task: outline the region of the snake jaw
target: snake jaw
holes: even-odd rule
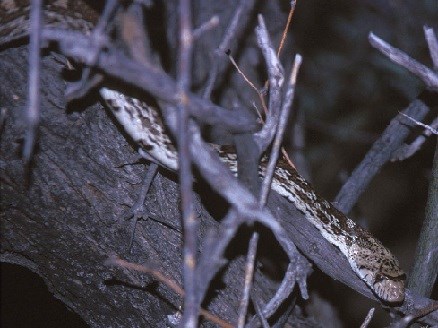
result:
[[[391,303],[399,303],[403,302],[405,295],[404,280],[389,279],[387,278],[374,282],[373,289],[379,298],[386,302]]]
[[[369,268],[360,267],[356,272],[359,276],[373,291],[376,296],[385,303],[399,303],[403,302],[405,295],[405,275],[394,277],[385,275],[380,272],[376,274],[374,271]]]

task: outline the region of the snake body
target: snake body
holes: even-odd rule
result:
[[[394,303],[401,303],[404,299],[404,286],[405,274],[400,268],[397,260],[385,246],[368,232],[360,227],[338,210],[329,202],[317,194],[309,183],[293,168],[285,162],[280,161],[276,169],[272,184],[272,189],[292,202],[319,231],[324,238],[339,249],[346,257],[352,269],[374,292],[383,302]],[[117,91],[106,88],[101,88],[100,92],[114,116],[132,138],[154,161],[171,170],[177,170],[178,166],[176,149],[167,134],[159,113],[156,109],[137,99],[128,97]],[[49,26],[61,26],[89,31],[98,16],[83,1],[59,0],[47,1],[45,8],[45,16]],[[28,31],[29,0],[0,0],[0,45],[26,35]],[[237,171],[237,155],[224,148],[216,147],[222,160],[226,162],[235,174]],[[259,170],[262,176],[265,169],[262,165]]]

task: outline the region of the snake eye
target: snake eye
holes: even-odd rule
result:
[[[373,284],[376,284],[384,280],[389,280],[387,279],[389,278],[384,275],[380,273],[377,273],[375,277],[375,283]]]

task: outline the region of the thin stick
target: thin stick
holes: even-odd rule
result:
[[[371,308],[368,313],[364,320],[365,321],[361,324],[360,328],[367,328],[371,320],[372,320],[375,309],[376,308]]]
[[[438,91],[438,76],[435,72],[424,65],[418,62],[412,58],[402,51],[392,46],[388,43],[384,41],[372,33],[369,33],[369,41],[372,46],[376,48],[389,58],[392,61],[405,68],[418,77],[425,83],[427,87],[435,91]]]
[[[400,114],[393,118],[388,126],[383,132],[381,136],[372,146],[365,156],[361,163],[355,168],[350,177],[340,190],[333,203],[341,212],[348,213],[352,208],[373,178],[384,164],[391,159],[393,152],[399,148],[409,134],[410,130],[411,122],[400,113]],[[428,106],[422,101],[417,99],[410,103],[408,107],[403,110],[402,113],[418,120],[422,120],[429,111]]]
[[[42,21],[42,0],[36,0],[31,2],[30,25],[29,65],[29,101],[27,109],[27,125],[25,141],[23,149],[23,158],[26,165],[30,162],[36,140],[37,128],[39,123],[40,109],[40,92],[39,88],[40,76],[40,50]]]
[[[236,69],[238,73],[242,76],[245,81],[250,87],[256,91],[256,93],[260,94],[260,92],[258,89],[245,74],[240,68],[229,51],[226,52],[226,53],[229,59],[232,64]]]
[[[420,150],[422,146],[428,137],[433,134],[434,131],[438,132],[438,116],[433,121],[433,122],[429,124],[423,133],[417,137],[414,141],[409,144],[404,144],[392,154],[391,161],[401,161],[406,159],[410,157]],[[413,120],[419,122],[418,120],[412,119]]]
[[[250,16],[250,12],[254,5],[254,0],[241,0],[230,23],[220,44],[214,52],[213,67],[211,71],[202,96],[205,99],[209,99],[212,91],[216,82],[218,75],[227,67],[222,59],[223,54],[230,48],[231,41],[237,39],[240,33],[244,28]]]
[[[258,233],[254,232],[250,241],[246,264],[244,289],[242,298],[239,306],[238,327],[242,327],[244,326],[247,309],[249,302],[249,295],[253,279],[255,258],[257,251],[257,244],[259,237]],[[280,99],[275,99],[274,103],[272,98],[279,98],[279,90],[281,86],[281,82],[277,83],[274,82],[271,89],[270,104],[270,108],[268,120],[269,124],[265,124],[262,130],[262,135],[258,135],[259,144],[270,144],[274,135],[277,139],[279,131],[278,128],[278,122],[280,118],[276,117],[279,110],[273,107],[275,104],[280,102]],[[268,35],[261,15],[259,15],[259,25],[257,34],[259,46],[261,47],[267,63],[269,77],[271,81],[275,80],[279,76],[283,77],[280,70],[272,68],[275,66],[279,67],[278,63],[278,59],[272,52]],[[273,173],[271,176],[267,175],[263,182],[261,194],[259,202],[261,208],[265,206],[268,192],[265,185],[265,180],[269,180],[267,183],[269,189],[271,184]],[[274,160],[274,170],[278,155],[278,148],[277,150],[277,156]],[[264,151],[263,146],[259,150]]]
[[[285,299],[289,297],[293,290],[297,281],[300,292],[303,299],[307,300],[309,297],[307,289],[306,278],[312,272],[311,265],[307,262],[300,261],[302,262],[295,261],[294,263],[289,263],[285,276],[282,281],[282,282],[275,295],[266,305],[263,309],[262,313],[266,318],[272,316],[283,303]]]
[[[437,118],[435,118],[433,123],[430,125],[425,124],[403,113],[399,113],[401,114],[413,122],[417,125],[422,127],[429,131],[433,134],[438,135],[438,130],[433,127],[436,125]]]
[[[257,246],[259,235],[257,232],[254,232],[249,243],[248,250],[247,259],[245,267],[245,282],[243,291],[243,295],[239,303],[238,319],[237,326],[239,328],[243,328],[245,324],[245,320],[250,297],[250,290],[251,290],[254,273],[256,255],[257,251]]]
[[[291,4],[290,5],[291,7],[288,15],[286,24],[282,34],[281,40],[277,51],[277,57],[280,57],[281,52],[283,48],[287,35],[289,28],[295,9],[296,4],[296,0],[291,0]]]
[[[187,109],[188,99],[186,95],[189,90],[191,79],[193,36],[191,19],[191,4],[190,0],[180,0],[180,50],[178,66],[178,73],[177,82],[181,98],[181,102],[178,106],[178,149],[179,171],[182,217],[184,233],[183,253],[184,257],[184,288],[186,292],[184,299],[184,313],[182,323],[183,327],[194,328],[198,326],[198,314],[199,308],[197,307],[195,291],[196,285],[195,276],[197,240],[197,223],[193,209],[193,178],[191,168],[191,157],[189,149],[190,142],[189,127],[189,113]]]
[[[302,61],[302,56],[298,54],[295,57],[294,65],[290,77],[288,87],[281,111],[278,127],[277,133],[275,137],[266,171],[262,184],[261,198],[260,202],[263,206],[266,204],[267,198],[271,189],[272,180],[275,170],[281,144],[287,123],[290,110],[294,98],[295,92],[295,88],[297,75]]]
[[[432,28],[425,26],[424,29],[425,37],[428,44],[429,51],[432,59],[433,65],[434,70],[437,71],[438,69],[438,41],[434,31]]]
[[[283,101],[278,126],[264,178],[262,184],[259,203],[262,208],[266,204],[269,193],[271,189],[272,180],[275,170],[281,147],[281,143],[283,138],[295,92],[296,79],[302,60],[301,55],[297,54],[295,57],[294,63],[288,83],[288,87]],[[293,270],[291,270],[289,265],[285,276],[279,289],[274,297],[263,310],[263,315],[268,317],[274,313],[282,303],[291,293],[295,284],[290,283],[290,279],[294,281],[296,277]],[[307,294],[306,287],[300,286],[303,293],[303,298]],[[283,288],[287,280],[287,288]]]
[[[158,170],[158,164],[151,162],[149,166],[141,187],[140,193],[137,200],[134,204],[129,210],[125,218],[126,219],[132,218],[132,225],[129,245],[128,246],[128,253],[131,253],[133,244],[136,227],[138,220],[144,216],[145,216],[145,211],[144,204],[146,197],[151,185],[154,178]]]
[[[263,315],[261,307],[258,300],[257,300],[253,298],[252,301],[254,305],[254,307],[256,311],[256,313],[260,319],[263,328],[268,328],[270,327],[268,322],[264,315]]]
[[[109,21],[118,8],[119,2],[118,0],[108,0],[105,4],[104,10],[92,32],[91,36],[93,39],[94,46],[89,54],[91,62],[89,66],[93,66],[98,59],[102,46],[106,43],[105,30],[108,25]],[[86,67],[83,71],[81,81],[75,83],[71,83],[66,91],[66,99],[69,100],[78,99],[82,97],[103,80],[103,75],[99,73],[92,75],[91,67]]]
[[[229,59],[232,64],[236,69],[238,73],[242,76],[244,80],[251,88],[255,90],[258,96],[264,112],[266,116],[268,111],[264,98],[263,91],[259,90],[255,85],[245,74],[240,68],[229,51],[227,51],[227,55]],[[257,107],[256,108],[257,114],[260,120],[261,119],[262,121],[262,116]]]
[[[218,26],[220,21],[218,15],[214,15],[208,21],[204,23],[193,31],[193,36],[194,40],[198,39],[200,37],[206,32]]]
[[[373,177],[386,162],[391,159],[392,154],[399,148],[410,132],[409,125],[410,121],[403,116],[406,115],[418,121],[422,120],[429,110],[428,106],[420,99],[416,99],[397,116],[393,119],[377,141],[373,145],[360,164],[355,169],[348,180],[342,187],[335,199],[334,204],[339,210],[345,213],[349,212]],[[394,48],[387,43],[376,36],[372,33],[369,33],[369,40],[371,44],[395,62],[407,68],[415,74],[422,74],[424,78],[431,72],[430,77],[435,76],[438,84],[438,78],[435,73],[423,65],[417,62],[398,49]],[[427,84],[426,80],[422,80]]]
[[[283,69],[279,60],[273,47],[262,15],[258,14],[258,24],[256,31],[258,46],[261,48],[267,67],[270,87],[269,92],[269,109],[267,113],[266,122],[261,130],[254,135],[254,139],[261,152],[265,151],[272,141],[274,137],[279,118],[281,103],[281,88],[284,82]]]
[[[409,327],[412,321],[419,318],[423,317],[437,310],[438,310],[438,302],[434,302],[426,306],[415,312],[407,315],[395,322],[390,325],[389,328],[405,328]]]

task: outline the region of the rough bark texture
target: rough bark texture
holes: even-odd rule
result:
[[[22,131],[20,124],[26,102],[26,70],[22,69],[26,62],[26,47],[2,52],[2,71],[0,75],[4,77],[1,92],[2,106],[7,109],[7,117],[1,141],[2,169],[2,198],[1,202],[2,226],[2,260],[24,265],[42,276],[52,292],[92,326],[137,326],[154,325],[163,320],[163,313],[171,314],[176,310],[171,304],[178,305],[178,298],[164,286],[152,284],[152,280],[105,267],[104,260],[112,253],[125,254],[129,239],[129,223],[119,221],[125,211],[134,201],[136,188],[141,180],[142,165],[131,165],[137,158],[117,128],[109,119],[99,104],[79,112],[75,105],[70,114],[66,114],[63,98],[64,86],[59,74],[61,66],[49,58],[44,59],[42,119],[37,153],[30,171],[28,187],[20,158]],[[178,280],[180,260],[179,253],[180,233],[150,219],[145,230],[150,232],[146,242],[137,234],[132,260],[147,261],[160,264],[169,275]],[[162,215],[158,209],[162,208],[175,221],[167,223],[178,226],[177,198],[168,196],[177,194],[176,185],[163,178],[162,182],[166,200],[171,206],[159,206],[160,199],[150,199],[151,208],[156,210],[157,216]],[[127,284],[141,282],[142,288],[130,288]],[[139,242],[147,249],[146,254],[137,246]],[[157,302],[157,296],[161,297],[168,302]],[[132,306],[135,299],[138,305]]]

